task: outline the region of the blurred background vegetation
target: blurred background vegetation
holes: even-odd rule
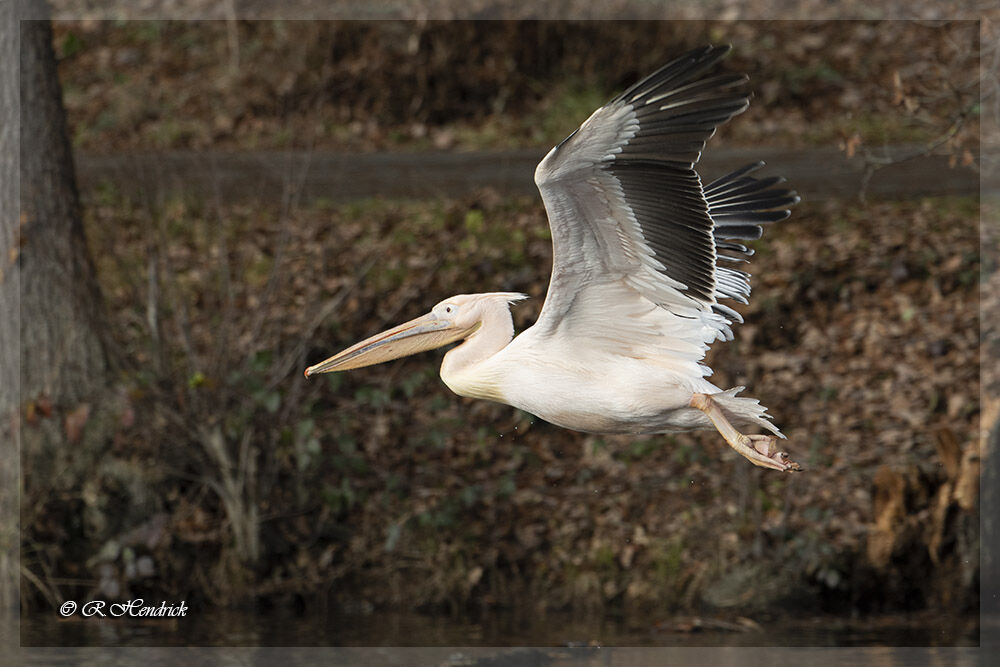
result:
[[[530,324],[541,306],[550,270],[550,236],[540,201],[487,187],[454,199],[302,199],[302,174],[288,173],[282,192],[247,191],[245,199],[180,196],[151,188],[138,198],[109,180],[81,192],[86,233],[109,315],[117,370],[100,421],[40,396],[23,397],[22,606],[36,609],[88,596],[186,599],[192,606],[241,605],[366,613],[382,609],[484,614],[508,608],[600,614],[643,612],[655,620],[697,610],[723,616],[902,611],[959,614],[978,609],[979,298],[981,267],[976,196],[908,197],[897,201],[805,200],[787,221],[768,229],[752,263],[754,295],[734,342],[714,348],[710,360],[719,386],[748,385],[776,417],[806,474],[782,475],[750,467],[711,432],[637,439],[566,432],[509,407],[454,397],[436,377],[441,352],[306,381],[300,371],[326,355],[458,292],[517,290],[536,298],[514,310],[518,330]],[[903,144],[948,156],[956,169],[978,164],[980,27],[975,22],[477,22],[111,21],[55,21],[54,40],[73,146],[79,156],[195,150],[225,166],[224,151],[477,151],[551,146],[616,92],[686,49],[708,42],[735,44],[724,68],[751,74],[752,108],[718,132],[708,151],[754,146],[831,147],[877,162],[884,146]],[[59,425],[70,445],[55,452],[40,445],[45,420]]]

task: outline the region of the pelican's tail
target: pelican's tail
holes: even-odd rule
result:
[[[718,405],[735,425],[757,425],[784,439],[785,437],[779,429],[772,423],[771,418],[767,413],[767,408],[761,405],[758,399],[735,396],[746,388],[739,386],[714,394],[710,394],[710,398]]]

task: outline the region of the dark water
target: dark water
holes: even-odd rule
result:
[[[981,647],[979,618],[950,619],[883,617],[855,621],[833,618],[792,619],[764,624],[756,631],[669,632],[641,621],[578,620],[553,614],[530,622],[503,615],[479,623],[413,614],[383,614],[318,617],[246,614],[235,612],[194,613],[173,621],[143,623],[118,619],[58,620],[47,614],[22,617],[19,640],[16,619],[0,626],[0,665],[210,665],[223,664],[282,665],[415,665],[500,667],[585,665],[589,667],[676,665],[707,667],[718,665],[886,665],[904,667],[923,665],[996,665],[1000,643],[992,640],[1000,629],[1000,620],[984,620]],[[680,625],[692,629],[689,618]]]
[[[672,646],[688,647],[707,646],[816,646],[839,647],[904,646],[928,647],[977,646],[979,642],[979,618],[880,617],[852,620],[833,617],[736,623],[704,617],[685,617],[660,621],[648,618],[624,620],[582,619],[552,613],[543,617],[518,618],[511,614],[494,615],[480,622],[410,613],[354,615],[259,615],[229,611],[188,611],[184,618],[143,620],[119,618],[60,618],[57,613],[26,616],[21,619],[20,638],[21,646],[372,646],[529,646],[574,647],[618,646],[643,647]]]

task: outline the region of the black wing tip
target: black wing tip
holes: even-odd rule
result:
[[[675,74],[677,70],[685,72],[687,77],[692,77],[710,68],[729,54],[733,47],[729,44],[719,45],[706,44],[689,50],[674,58],[653,72],[642,78],[613,99],[611,103],[618,102],[637,94],[644,89],[656,87],[661,79],[671,74]],[[750,79],[745,73],[743,83]]]
[[[673,59],[657,71],[659,72],[686,62],[690,68],[690,66],[696,67],[698,71],[702,71],[714,65],[726,57],[731,52],[733,48],[732,44],[722,44],[718,45],[708,44],[701,45],[703,46],[693,48]]]
[[[670,61],[666,66],[685,60],[698,60],[721,59],[730,53],[732,49],[732,44],[727,43],[723,44],[716,44],[706,43],[688,50],[684,52]]]
[[[801,202],[801,198],[795,189],[779,189],[778,186],[787,182],[785,176],[775,175],[759,178],[748,176],[767,166],[763,159],[743,166],[714,180],[704,187],[705,195],[710,204],[714,201],[717,208],[726,205],[718,199],[727,194],[731,195],[739,193],[743,193],[744,205],[749,204],[754,195],[760,196],[766,193],[773,199],[778,197],[780,201],[769,206],[756,209],[763,210],[790,207]]]
[[[723,44],[705,44],[689,51],[688,54],[701,53],[707,55],[711,54],[713,57],[722,58],[729,54],[732,50],[733,46],[729,43],[725,43]],[[683,54],[681,58],[685,57]]]
[[[713,45],[709,44],[702,47],[703,55],[698,59],[703,67],[709,67],[715,65],[729,55],[733,48],[732,44]],[[688,52],[693,53],[699,49]]]
[[[707,188],[714,184],[729,180],[734,180],[740,177],[746,176],[760,170],[766,166],[766,162],[763,160],[758,160],[757,162],[750,163],[714,180]]]

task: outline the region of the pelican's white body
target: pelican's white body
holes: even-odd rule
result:
[[[712,422],[700,411],[687,406],[693,392],[715,394],[721,390],[702,378],[690,378],[638,359],[623,357],[598,350],[574,348],[557,339],[539,343],[529,330],[498,353],[478,364],[451,372],[442,368],[442,379],[456,393],[464,396],[494,400],[514,406],[564,428],[595,433],[652,433],[710,427]]]
[[[661,334],[648,342],[661,344],[645,351],[633,341],[627,345],[614,345],[595,336],[575,337],[545,334],[535,325],[515,338],[508,303],[514,295],[502,293],[457,296],[444,302],[464,311],[475,309],[475,316],[482,323],[478,330],[445,356],[440,375],[450,389],[461,396],[486,399],[511,405],[559,426],[581,432],[651,434],[713,427],[709,418],[701,411],[688,405],[693,393],[711,394],[735,424],[758,424],[778,434],[756,399],[735,397],[738,388],[724,392],[703,377],[707,369],[693,360],[676,358],[669,353],[671,339]],[[633,326],[664,317],[662,309],[650,307],[645,318],[630,322]]]

